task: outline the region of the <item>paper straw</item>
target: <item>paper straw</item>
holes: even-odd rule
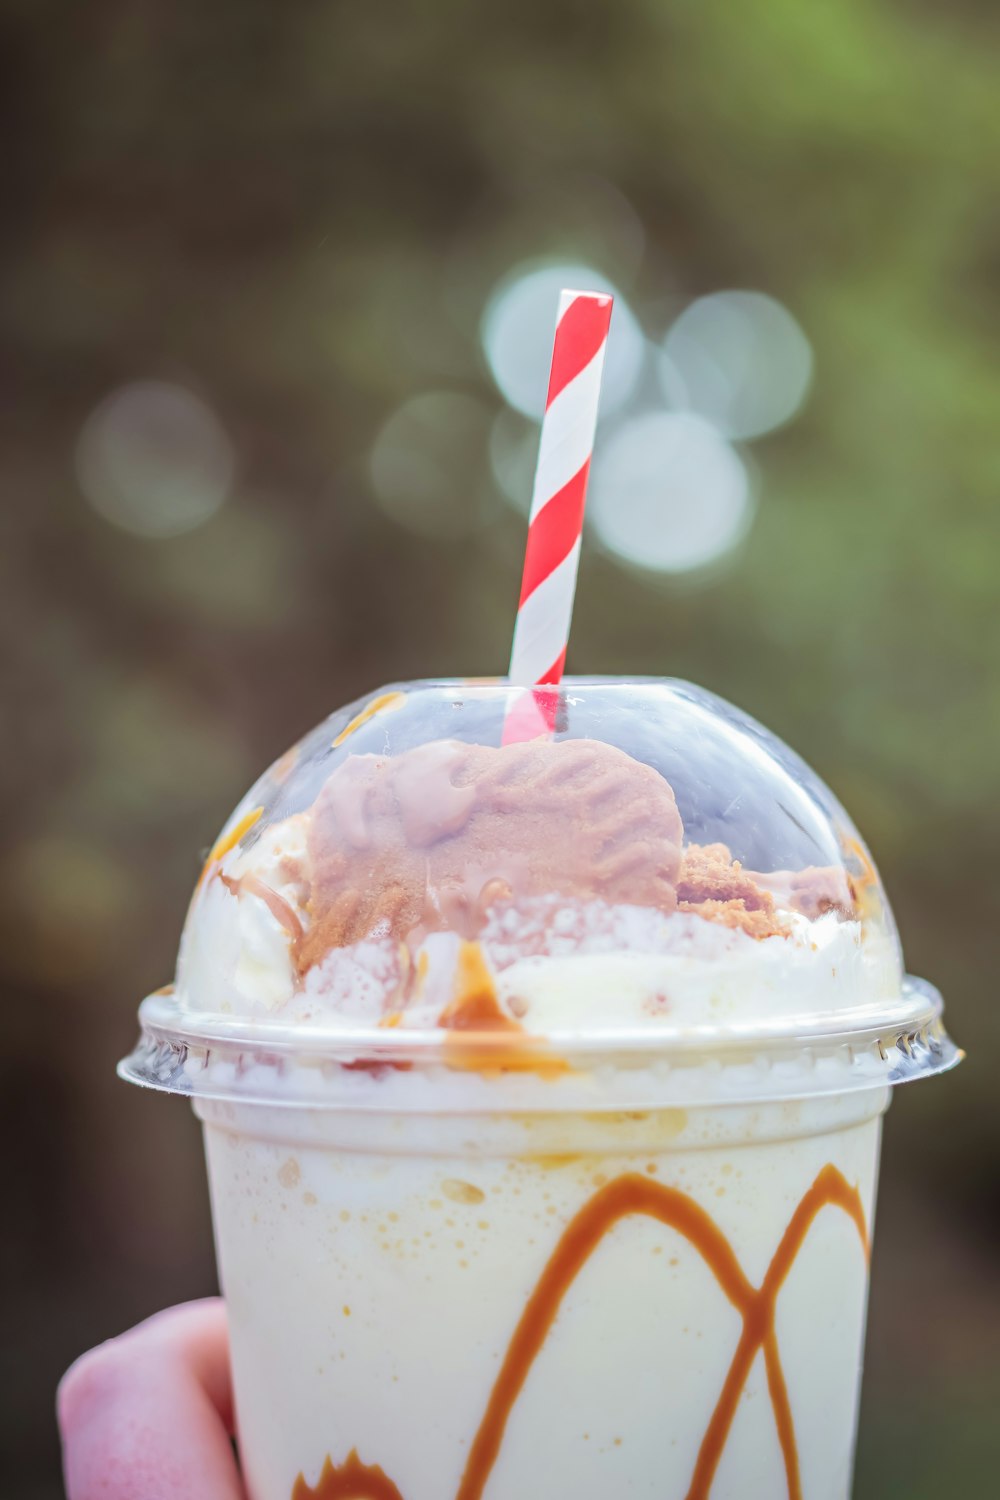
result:
[[[504,743],[533,737],[552,727],[557,695],[543,689],[560,683],[566,657],[578,569],[586,491],[595,434],[600,387],[613,300],[608,293],[565,291],[561,294],[530,514],[525,560],[509,674],[512,683],[540,690],[520,695],[506,717]]]

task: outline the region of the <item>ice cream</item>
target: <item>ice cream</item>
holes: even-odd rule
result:
[[[901,984],[897,949],[888,935],[866,930],[850,874],[838,866],[756,874],[745,870],[724,843],[688,844],[671,786],[659,772],[600,740],[541,740],[499,747],[440,739],[406,750],[396,757],[348,753],[331,772],[310,809],[248,833],[208,865],[188,926],[177,979],[181,1002],[194,1010],[285,1014],[292,1019],[434,1027],[454,994],[461,942],[478,942],[504,1014],[530,1032],[706,1021],[789,1014],[891,995]]]

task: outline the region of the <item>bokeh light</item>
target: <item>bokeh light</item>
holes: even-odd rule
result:
[[[392,414],[377,436],[371,453],[371,472],[375,497],[381,509],[403,528],[428,537],[451,537],[471,534],[487,523],[497,508],[497,497],[490,480],[489,445],[493,413],[482,401],[462,393],[440,391],[423,393],[408,400]]]
[[[197,528],[214,515],[228,497],[236,461],[231,441],[215,414],[200,397],[184,387],[157,381],[137,381],[121,387],[100,403],[83,424],[76,450],[76,472],[80,487],[93,509],[107,521],[131,534],[156,539],[179,535]]]
[[[632,285],[649,252],[646,227],[635,207],[616,182],[592,171],[574,171],[565,160],[546,170],[537,158],[512,161],[508,140],[503,149],[505,172],[502,193],[488,193],[463,213],[460,228],[442,262],[441,308],[464,336],[478,329],[484,307],[495,288],[509,280],[509,270],[562,262],[606,269],[617,286]]]
[[[685,408],[706,418],[730,438],[756,437],[786,422],[802,406],[812,375],[812,350],[803,332],[787,309],[768,295],[751,291],[722,291],[696,300],[682,312],[667,333],[662,352],[661,383],[671,405],[677,405],[683,388]]]
[[[644,350],[643,334],[625,299],[604,274],[589,265],[537,261],[521,264],[498,284],[488,302],[481,321],[480,334],[485,357],[497,386],[507,403],[526,415],[540,420],[543,413],[559,295],[562,288],[611,291],[615,298],[611,337],[608,342],[601,397],[601,414],[606,415],[620,408],[633,392],[642,366]]]
[[[588,508],[591,523],[603,546],[626,562],[652,571],[681,574],[718,564],[743,539],[752,518],[753,501],[747,468],[726,439],[704,419],[689,413],[650,412],[621,423],[595,451]]]

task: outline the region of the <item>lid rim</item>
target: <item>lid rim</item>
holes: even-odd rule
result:
[[[524,1045],[583,1055],[625,1051],[659,1056],[766,1049],[784,1050],[827,1045],[865,1045],[923,1030],[941,1022],[944,1006],[940,993],[929,981],[905,974],[896,1004],[862,1005],[810,1016],[793,1014],[760,1021],[677,1027],[664,1020],[655,1026],[594,1030],[588,1034],[565,1029],[525,1034]],[[270,1055],[292,1054],[332,1062],[361,1053],[385,1059],[442,1055],[454,1034],[445,1029],[362,1028],[280,1024],[270,1020],[182,1010],[174,995],[156,991],[142,1002],[138,1010],[142,1033],[157,1041],[196,1047],[237,1047]],[[496,1037],[508,1054],[512,1048],[509,1032]],[[475,1037],[488,1045],[490,1033]]]
[[[906,975],[897,1009],[862,1007],[812,1017],[794,1016],[737,1025],[636,1028],[590,1032],[553,1031],[543,1035],[527,1034],[515,1046],[526,1054],[553,1055],[595,1065],[603,1058],[620,1063],[627,1057],[647,1065],[698,1062],[731,1064],[761,1055],[783,1056],[849,1047],[886,1046],[906,1051],[910,1039],[943,1036],[943,1002],[939,990],[926,981]],[[194,1053],[231,1053],[265,1062],[299,1062],[304,1065],[348,1064],[362,1058],[374,1065],[401,1062],[429,1067],[454,1061],[448,1054],[455,1035],[443,1029],[406,1032],[398,1028],[321,1028],[261,1022],[248,1026],[246,1018],[182,1013],[173,995],[148,995],[139,1008],[141,1043]],[[475,1036],[477,1048],[511,1057],[511,1032]]]
[[[664,1046],[660,1031],[528,1038],[523,1051],[529,1066],[510,1067],[510,1033],[476,1035],[476,1066],[458,1066],[445,1047],[453,1033],[356,1032],[320,1039],[323,1046],[295,1046],[295,1028],[285,1027],[283,1038],[247,1037],[245,1020],[225,1032],[166,1024],[172,996],[153,995],[140,1007],[141,1033],[135,1049],[116,1069],[125,1081],[192,1099],[259,1107],[383,1113],[490,1114],[602,1112],[635,1109],[719,1107],[799,1101],[883,1089],[950,1070],[965,1056],[943,1029],[941,995],[924,981],[908,979],[903,991],[913,999],[908,1013],[897,1013],[894,1024],[832,1031],[779,1035],[745,1028],[739,1037],[732,1028],[711,1038],[688,1031],[685,1045]],[[554,1071],[544,1066],[551,1057],[569,1066]],[[530,1069],[533,1050],[541,1066]]]

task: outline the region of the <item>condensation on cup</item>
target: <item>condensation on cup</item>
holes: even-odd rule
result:
[[[950,1068],[961,1056],[943,1030],[937,991],[904,975],[893,917],[869,854],[844,810],[804,763],[760,726],[714,696],[678,681],[572,679],[540,692],[548,734],[504,745],[514,691],[506,682],[424,682],[393,687],[334,714],[271,768],[243,799],[212,852],[190,905],[175,985],[142,1003],[140,1044],[120,1069],[132,1081],[189,1096],[204,1123],[221,1279],[229,1310],[241,1463],[251,1500],[607,1500],[607,1496],[739,1500],[844,1500],[850,1494],[881,1121],[895,1084]]]

